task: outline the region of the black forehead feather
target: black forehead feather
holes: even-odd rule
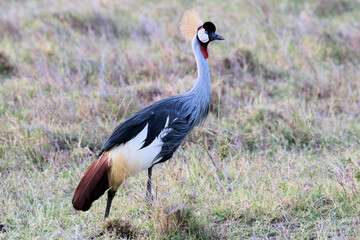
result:
[[[209,32],[216,32],[216,28],[214,24],[211,22],[205,22],[203,25],[204,29]]]

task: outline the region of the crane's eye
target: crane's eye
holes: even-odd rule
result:
[[[209,41],[209,37],[206,31],[202,26],[198,31],[197,35],[198,35],[199,40],[204,43],[207,43]]]

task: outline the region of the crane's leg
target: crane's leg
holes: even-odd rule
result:
[[[152,168],[151,166],[148,170],[148,180],[147,184],[146,199],[150,205],[153,200],[153,196],[151,192],[152,182]]]
[[[112,189],[108,190],[107,207],[106,205],[105,218],[104,216],[105,220],[109,215],[112,202],[113,199],[116,193],[116,191],[114,190],[110,190]]]

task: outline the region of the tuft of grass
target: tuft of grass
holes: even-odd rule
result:
[[[357,8],[360,7],[360,5],[357,1],[339,0],[322,0],[318,1],[317,5],[314,11],[317,16],[322,17],[330,17],[330,16],[342,14],[347,12],[352,11]]]
[[[323,56],[326,58],[330,58],[335,59],[338,63],[342,63],[348,61],[352,61],[356,63],[360,62],[360,49],[355,43],[359,37],[356,35],[345,37],[344,33],[340,33],[334,36],[327,33],[324,33],[324,37],[323,37],[325,44],[326,47],[323,48]]]
[[[154,219],[152,224],[157,223],[149,226],[154,229],[155,234],[156,233],[153,237],[164,239],[227,239],[226,235],[218,232],[213,228],[207,227],[205,223],[199,219],[194,215],[195,209],[188,208],[181,206],[174,207],[174,206],[167,207],[163,206],[155,206],[153,210],[150,211],[151,215],[149,216]]]
[[[109,220],[109,219],[104,223],[104,227],[107,232],[108,232],[110,237],[113,238],[117,238],[122,239],[120,238],[130,239],[134,239],[136,235],[136,231],[132,229],[132,228],[131,224],[127,222],[120,219]],[[96,236],[92,237],[95,238],[95,237]]]
[[[225,57],[223,60],[223,65],[219,70],[225,75],[231,75],[236,78],[244,78],[244,74],[248,73],[255,77],[262,78],[266,80],[272,80],[282,78],[286,76],[286,73],[284,72],[269,69],[256,58],[250,50],[244,49],[238,49],[229,57]]]
[[[15,65],[14,65],[6,54],[2,52],[0,52],[0,75],[7,76],[8,76],[15,73],[16,72],[16,68]]]

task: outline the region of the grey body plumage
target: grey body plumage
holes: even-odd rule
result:
[[[211,91],[211,87],[210,72],[208,62],[202,54],[200,43],[195,35],[192,41],[193,50],[196,60],[198,72],[197,80],[193,88],[189,91],[183,94],[166,98],[149,106],[138,112],[118,126],[109,137],[103,146],[99,155],[115,146],[119,145],[128,141],[133,138],[148,124],[148,132],[147,137],[144,143],[139,149],[146,147],[164,130],[167,119],[169,117],[169,123],[167,127],[169,131],[162,139],[163,145],[161,151],[154,160],[153,165],[168,160],[173,154],[182,142],[188,133],[197,125],[203,122],[207,115],[209,110]]]

